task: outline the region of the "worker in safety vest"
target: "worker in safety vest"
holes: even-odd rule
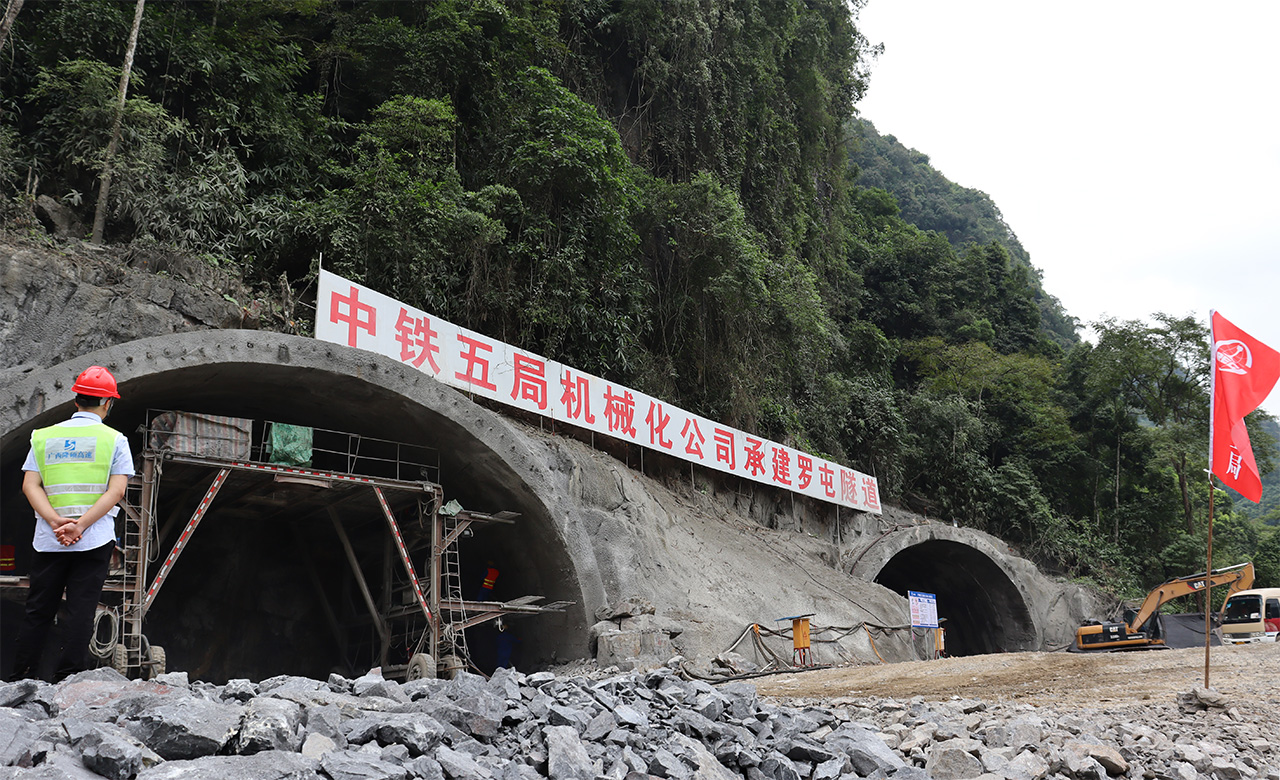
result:
[[[116,380],[107,369],[94,365],[80,374],[73,386],[77,410],[67,422],[34,431],[24,467],[23,491],[36,515],[29,591],[11,679],[35,678],[39,672],[47,636],[65,592],[67,604],[65,622],[60,622],[63,646],[55,668],[55,682],[85,669],[96,609],[108,571],[115,540],[114,518],[134,467],[126,437],[102,423],[119,397]]]
[[[478,601],[486,601],[491,598],[494,587],[499,576],[499,570],[491,559],[487,563],[486,574],[475,600]]]

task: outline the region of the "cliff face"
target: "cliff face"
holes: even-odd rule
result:
[[[96,248],[82,242],[55,244],[0,234],[0,385],[17,374],[38,367],[47,367],[100,348],[150,336],[216,328],[257,326],[263,307],[244,283],[233,275],[195,259],[136,249]]]

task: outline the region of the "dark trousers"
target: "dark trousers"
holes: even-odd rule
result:
[[[39,674],[42,657],[49,632],[65,592],[66,597],[65,621],[61,621],[62,651],[56,666],[55,681],[87,668],[88,646],[93,629],[95,612],[108,571],[114,544],[108,543],[90,550],[74,552],[34,552],[30,573],[30,583],[25,610],[25,618],[18,640],[12,679],[34,678]]]

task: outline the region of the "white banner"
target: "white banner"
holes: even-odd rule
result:
[[[317,303],[316,338],[385,355],[416,368],[452,387],[530,412],[665,453],[696,464],[855,509],[880,514],[877,479],[828,460],[725,426],[624,386],[600,378],[442,320],[321,269]]]

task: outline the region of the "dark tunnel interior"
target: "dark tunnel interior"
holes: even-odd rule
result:
[[[263,479],[244,472],[233,472],[194,533],[147,615],[144,632],[152,644],[164,646],[170,666],[210,682],[288,674],[323,678],[329,673],[360,674],[379,663],[379,635],[332,518],[337,517],[347,535],[373,601],[403,615],[390,626],[394,638],[387,663],[404,663],[426,623],[406,597],[408,583],[379,504],[371,489],[335,489]],[[357,377],[289,366],[213,363],[127,380],[120,385],[123,398],[106,422],[129,436],[139,473],[144,436],[139,431],[151,410],[176,410],[253,419],[255,438],[267,420],[359,435],[360,447],[371,448],[370,437],[433,449],[444,500],[456,500],[469,511],[520,513],[512,524],[476,525],[457,545],[462,597],[475,599],[490,561],[501,572],[489,601],[537,594],[547,601],[581,601],[572,564],[542,503],[489,447],[444,415]],[[507,618],[501,636],[492,622],[466,630],[466,641],[476,667],[492,672],[503,642],[515,666],[523,670],[587,654],[586,621],[580,603],[563,612]],[[31,429],[65,420],[74,409],[68,404],[47,411],[26,430],[6,433],[0,459],[0,543],[14,546],[18,575],[29,566],[32,513],[21,493],[21,466]],[[168,552],[217,472],[211,467],[171,463],[163,466],[158,491],[158,552]],[[419,578],[427,579],[430,535],[418,525],[420,492],[387,490],[387,498],[403,530]],[[22,599],[9,592],[0,604],[0,672],[9,672]],[[344,469],[316,454],[315,468]],[[150,566],[148,583],[160,563]]]
[[[910,591],[933,593],[937,598],[938,617],[945,620],[947,653],[953,656],[973,655],[1034,649],[1034,630],[1026,604],[1012,581],[991,559],[975,548],[960,543],[942,540],[930,540],[904,549],[887,562],[875,578],[876,582],[904,596]]]

